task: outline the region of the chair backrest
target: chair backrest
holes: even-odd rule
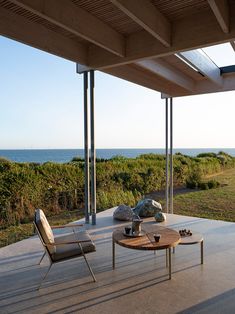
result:
[[[54,245],[49,245],[54,243],[54,236],[51,228],[44,213],[41,209],[37,209],[35,212],[35,216],[34,221],[35,224],[41,240],[42,240],[44,245],[46,245],[47,251],[49,251],[50,254],[52,254],[56,252],[56,246]]]

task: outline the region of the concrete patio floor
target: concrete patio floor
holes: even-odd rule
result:
[[[97,215],[97,226],[86,226],[96,243],[97,252],[88,254],[87,257],[97,278],[97,283],[93,282],[83,258],[76,259],[54,265],[42,287],[38,292],[36,289],[49,264],[45,257],[41,265],[37,265],[43,252],[39,239],[34,237],[0,249],[0,313],[121,313],[235,313],[235,223],[232,223],[174,215],[168,215],[167,222],[162,224],[176,229],[185,228],[202,233],[204,237],[204,265],[200,264],[200,245],[178,246],[172,257],[172,279],[168,281],[168,271],[165,265],[165,251],[158,251],[155,256],[153,252],[132,250],[116,246],[116,269],[112,271],[112,246],[111,235],[114,228],[125,224],[114,222],[112,218],[113,208]]]

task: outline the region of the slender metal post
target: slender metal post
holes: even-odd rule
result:
[[[171,96],[170,101],[170,213],[173,214],[173,100]]]
[[[90,73],[90,117],[91,137],[91,203],[92,221],[92,225],[96,225],[96,158],[95,141],[95,137],[94,116],[94,70],[91,70]]]
[[[88,96],[88,73],[84,72],[84,123],[84,157],[85,165],[84,169],[85,185],[85,222],[89,224],[90,206],[90,187],[89,168],[89,145],[88,141],[89,135],[89,131],[88,110],[88,100],[87,102]]]
[[[169,197],[168,193],[169,189],[169,181],[168,172],[169,162],[168,145],[168,98],[166,98],[165,109],[165,128],[165,157],[166,161],[165,170],[165,177],[166,183],[165,191],[166,209],[166,213],[170,212],[169,211]]]

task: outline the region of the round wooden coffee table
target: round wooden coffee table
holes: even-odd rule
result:
[[[129,249],[144,250],[153,250],[151,251],[161,250],[165,249],[168,250],[169,274],[169,279],[171,279],[171,248],[175,247],[180,241],[180,236],[178,232],[172,229],[167,228],[158,226],[142,226],[142,230],[146,233],[144,236],[138,237],[129,237],[124,234],[124,229],[118,229],[113,232],[112,240],[113,258],[113,270],[115,267],[115,243],[121,246]],[[155,242],[154,238],[154,234],[161,234],[160,242]]]

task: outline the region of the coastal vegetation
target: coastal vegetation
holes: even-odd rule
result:
[[[11,230],[12,234],[20,233],[18,240],[33,232],[31,225],[35,208],[42,207],[53,223],[55,218],[59,224],[80,218],[84,215],[84,160],[80,158],[74,158],[71,162],[60,164],[49,162],[43,164],[31,163],[17,163],[1,158],[0,165],[0,239],[6,237],[7,229]],[[124,203],[133,207],[145,195],[150,194],[154,191],[165,190],[165,155],[149,154],[133,158],[127,158],[120,156],[116,156],[110,159],[97,159],[97,209],[101,210]],[[217,154],[201,154],[196,157],[190,157],[179,153],[174,156],[174,185],[187,187],[198,192],[175,196],[174,204],[176,212],[193,216],[197,207],[198,211],[196,215],[203,215],[203,211],[199,205],[189,205],[197,199],[196,194],[200,193],[200,199],[206,198],[209,193],[211,199],[216,200],[215,195],[225,195],[224,202],[232,188],[225,186],[226,179],[220,179],[219,173],[225,173],[230,170],[234,176],[235,159],[222,151]],[[205,217],[213,212],[208,204]],[[235,221],[235,216],[231,215],[227,219]],[[233,190],[234,191],[235,182],[230,180],[229,185],[234,183]],[[222,207],[219,214],[215,218],[221,217]],[[164,206],[164,199],[157,199],[161,201]],[[213,205],[214,210],[217,207]]]

